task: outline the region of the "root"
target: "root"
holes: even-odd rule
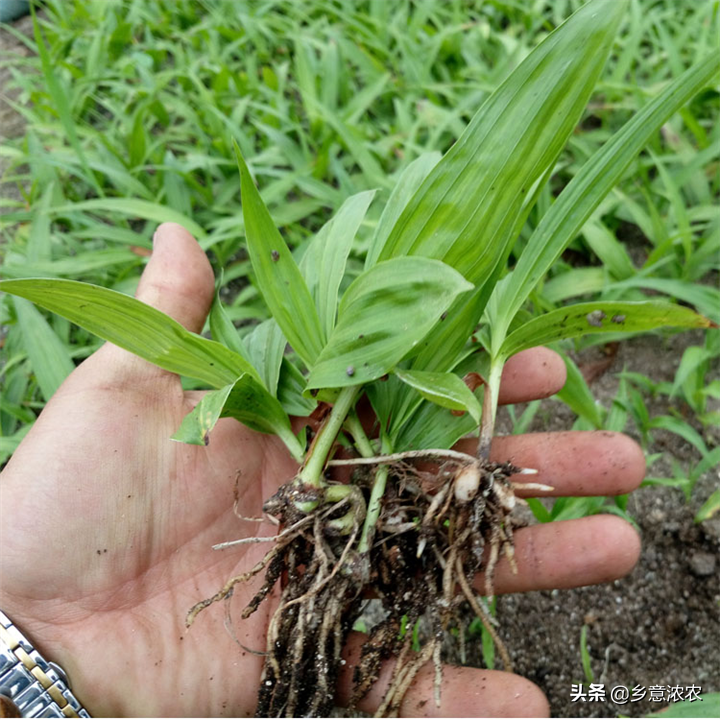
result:
[[[373,717],[398,717],[400,706],[409,688],[417,674],[434,654],[437,640],[433,640],[425,646],[419,654],[404,666],[402,670],[398,672],[395,680],[387,690],[384,700]]]
[[[512,663],[506,647],[493,626],[493,618],[480,602],[478,601],[463,572],[458,561],[458,581],[462,589],[464,595],[471,607],[492,639],[502,659],[504,670],[508,672],[513,672]]]
[[[235,586],[265,572],[262,584],[242,612],[243,619],[255,612],[276,586],[281,585],[278,604],[269,621],[256,713],[258,717],[328,716],[333,710],[336,684],[342,665],[341,652],[353,624],[362,611],[364,594],[369,592],[380,598],[388,616],[372,629],[354,673],[353,707],[377,681],[383,660],[396,656],[389,685],[376,715],[398,716],[404,697],[423,666],[432,661],[434,669],[434,699],[439,708],[442,675],[441,648],[446,630],[461,624],[457,612],[466,601],[493,640],[506,670],[511,670],[511,658],[496,629],[497,623],[471,586],[477,572],[484,572],[486,597],[494,595],[494,572],[503,555],[516,573],[512,511],[515,504],[515,489],[548,491],[550,487],[534,483],[512,483],[511,476],[535,473],[506,463],[496,463],[448,450],[428,450],[366,458],[332,461],[328,465],[382,465],[390,472],[368,552],[358,552],[369,492],[365,485],[312,487],[290,482],[265,503],[265,509],[276,517],[282,530],[275,536],[258,536],[217,544],[216,549],[263,542],[273,543],[266,556],[249,571],[231,578],[215,595],[195,605],[188,614],[187,627],[207,606],[230,597]],[[415,469],[413,460],[436,460],[440,466],[434,473]],[[424,631],[412,631],[422,617]]]
[[[280,552],[288,543],[279,543],[260,561],[249,571],[236,576],[230,579],[215,595],[200,602],[193,606],[186,617],[185,624],[186,628],[190,628],[198,614],[203,610],[213,604],[229,597],[237,584],[246,582],[262,571]]]
[[[239,545],[256,543],[271,542],[277,542],[298,530],[312,520],[312,516],[306,516],[297,522],[292,526],[283,531],[277,535],[249,537],[217,544],[212,546],[212,549],[217,550]],[[254,520],[263,520],[261,518]]]

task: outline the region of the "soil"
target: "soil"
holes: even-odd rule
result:
[[[621,705],[605,702],[570,702],[571,684],[585,682],[580,650],[581,627],[588,625],[588,644],[595,681],[609,689],[614,686],[700,686],[703,693],[720,691],[720,515],[697,526],[692,520],[700,505],[720,484],[717,468],[701,477],[688,504],[679,490],[654,487],[642,488],[631,496],[628,508],[641,530],[643,549],[639,564],[629,576],[608,585],[561,591],[536,592],[499,598],[497,613],[502,636],[510,652],[517,672],[537,683],[548,694],[553,717],[599,717],[623,715],[635,717],[659,710],[666,703],[645,700]],[[686,346],[703,341],[700,333],[688,333],[665,340],[653,336],[621,342],[611,366],[591,385],[597,400],[608,407],[618,387],[617,373],[623,369],[643,373],[654,381],[671,381]],[[664,456],[653,468],[653,475],[669,475],[672,456],[685,466],[700,458],[690,445],[671,433],[656,430],[648,453],[663,452]],[[568,430],[575,419],[571,411],[557,401],[545,400],[531,430]],[[4,101],[0,109],[0,137],[15,137],[23,133],[23,122]],[[3,50],[25,54],[27,49],[5,31],[0,29],[0,44]],[[466,643],[467,664],[483,666],[479,641]],[[720,441],[720,428],[697,428],[711,447]],[[661,398],[650,403],[651,415],[669,412],[669,401]],[[446,644],[448,659],[458,661],[458,646],[452,641]],[[19,197],[15,187],[2,186],[2,197]],[[580,361],[597,359],[596,349],[580,355]],[[27,33],[28,17],[15,24]],[[10,71],[2,69],[0,81],[4,87]],[[720,368],[714,368],[714,377],[720,376]],[[0,165],[1,177],[7,165]]]

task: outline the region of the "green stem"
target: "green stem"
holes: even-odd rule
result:
[[[350,411],[345,422],[345,426],[347,430],[353,437],[357,449],[363,458],[370,458],[375,454],[369,439],[366,434],[363,428],[360,419],[354,409]]]
[[[500,357],[492,360],[489,373],[484,392],[482,415],[477,453],[477,457],[483,459],[489,459],[490,452],[498,403],[500,384],[504,363],[504,358]]]
[[[290,452],[293,458],[299,463],[303,463],[304,453],[304,449],[295,435],[290,428],[285,428],[278,432],[278,435]]]
[[[328,418],[320,429],[318,435],[313,444],[310,457],[308,458],[298,477],[303,482],[318,488],[324,485],[322,475],[326,461],[341,427],[354,402],[360,387],[360,385],[347,387],[342,389],[336,401]]]
[[[389,471],[388,465],[382,465],[377,468],[369,501],[366,515],[358,548],[359,554],[364,554],[368,553],[374,537],[376,524],[379,517],[382,506],[382,500],[387,482]],[[381,445],[381,454],[389,454],[393,451],[388,441],[383,437]]]

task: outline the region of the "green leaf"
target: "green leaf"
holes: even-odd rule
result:
[[[589,516],[598,513],[602,507],[605,501],[605,497],[566,497],[558,498],[553,504],[551,514],[553,521],[576,519]]]
[[[145,114],[144,108],[140,108],[135,115],[128,143],[130,167],[135,167],[144,163],[146,157],[147,145],[147,138],[144,125]]]
[[[33,31],[37,49],[41,62],[42,71],[45,78],[45,82],[53,107],[59,118],[66,136],[82,165],[88,182],[92,184],[98,195],[103,196],[104,194],[89,166],[78,137],[75,123],[73,119],[70,101],[71,94],[61,78],[54,72],[57,65],[51,57],[42,34],[35,12],[35,6],[31,5],[32,13]]]
[[[335,130],[339,139],[356,162],[369,182],[373,186],[387,187],[389,183],[387,177],[378,161],[372,152],[363,132],[345,122],[335,113],[317,102],[318,110],[322,115],[324,122]]]
[[[710,55],[677,78],[645,106],[590,158],[561,193],[537,226],[523,252],[512,275],[512,280],[504,289],[498,305],[504,310],[492,329],[492,354],[496,355],[505,340],[508,328],[512,319],[545,274],[580,231],[583,225],[618,181],[634,158],[669,117],[691,99],[718,71],[715,57]]]
[[[637,276],[605,286],[608,291],[637,287],[659,292],[695,306],[698,310],[716,322],[720,322],[720,291],[715,287],[695,284],[677,279],[665,278],[654,278],[642,276]]]
[[[588,625],[584,623],[581,629],[580,648],[582,665],[585,676],[588,683],[592,683],[594,680],[594,676],[592,669],[590,654],[588,649],[587,634]]]
[[[651,487],[656,486],[669,487],[681,490],[685,494],[687,501],[690,497],[692,484],[686,477],[679,476],[671,478],[663,477],[655,477],[649,476],[644,478],[640,486],[641,487]]]
[[[699,346],[692,346],[687,348],[683,353],[681,361],[676,373],[670,396],[673,397],[693,373],[705,362],[713,358],[713,353],[710,349]]]
[[[81,252],[74,255],[56,260],[39,260],[35,262],[17,263],[6,263],[3,268],[3,274],[7,279],[31,278],[41,276],[54,276],[71,275],[76,278],[83,275],[122,264],[128,267],[141,263],[141,259],[129,250],[123,249],[108,249],[88,252]]]
[[[210,439],[209,434],[220,418],[232,417],[256,431],[278,435],[284,440],[297,459],[302,458],[302,451],[291,430],[289,419],[279,402],[266,391],[257,380],[244,373],[234,382],[218,390],[206,393],[198,404],[183,420],[178,430],[171,438],[177,441],[197,445],[208,445]]]
[[[312,366],[320,353],[323,345],[322,327],[311,296],[303,278],[287,246],[274,224],[270,215],[257,190],[237,144],[233,143],[241,176],[241,197],[248,251],[259,288],[267,305],[288,341],[308,367]]]
[[[526,501],[536,519],[541,523],[552,522],[552,516],[539,499],[535,498],[526,498]]]
[[[280,371],[277,390],[277,397],[285,411],[292,416],[302,417],[309,416],[317,406],[317,402],[311,398],[306,398],[303,394],[307,381],[298,368],[287,358],[283,358]]]
[[[55,186],[54,182],[50,182],[46,188],[39,202],[35,208],[27,247],[26,260],[32,263],[37,261],[44,262],[51,261],[51,245],[50,222],[48,210],[51,205]]]
[[[246,337],[244,341],[250,361],[259,373],[268,392],[274,397],[276,396],[280,368],[287,342],[275,319],[269,319],[257,325]]]
[[[33,423],[37,416],[28,408],[9,401],[3,397],[0,400],[0,410],[3,414],[23,423]]]
[[[456,297],[473,287],[455,270],[438,261],[421,258],[398,258],[375,265],[359,276],[349,287],[342,299],[339,308],[337,325],[311,371],[307,388],[335,388],[364,383],[378,378],[390,371],[404,357],[410,354]]]
[[[528,403],[526,407],[521,414],[520,417],[516,417],[515,407],[511,406],[508,409],[510,415],[513,423],[512,434],[519,435],[527,433],[541,405],[541,400],[535,400]]]
[[[660,415],[651,419],[648,423],[648,427],[652,429],[662,429],[673,433],[681,437],[696,448],[702,455],[708,455],[708,450],[704,440],[699,433],[686,422],[677,418],[667,415]]]
[[[454,370],[467,352],[467,338],[471,336],[486,307],[496,282],[505,282],[508,278],[502,279],[510,249],[508,245],[503,258],[487,281],[468,295],[460,296],[421,343],[421,350],[412,362],[413,369],[441,371]],[[521,209],[511,235],[516,236],[524,225],[539,195],[550,176],[552,168],[548,168],[545,174],[536,180]],[[407,387],[403,387],[393,400],[394,406],[391,410],[393,431],[397,430],[414,410]]]
[[[420,406],[402,426],[399,431],[393,445],[395,451],[399,452],[426,448],[430,447],[444,449],[452,447],[458,440],[477,429],[477,424],[469,414],[458,416],[453,415],[451,411],[433,403],[423,402]]]
[[[619,21],[627,7],[624,0],[592,0],[583,6],[533,50],[481,107],[465,131],[417,191],[399,218],[379,256],[380,260],[406,255],[418,255],[442,260],[456,269],[474,284],[480,286],[487,280],[515,237],[517,216],[532,185],[554,163],[587,103],[611,47]]]
[[[573,410],[577,415],[586,419],[596,428],[600,428],[603,423],[603,415],[602,408],[596,403],[595,399],[579,369],[573,360],[564,353],[560,352],[567,368],[567,378],[565,384],[556,396]]]
[[[720,399],[720,380],[712,380],[706,387],[701,390],[702,394],[715,399]]]
[[[100,337],[141,357],[171,372],[204,381],[214,387],[222,387],[244,373],[255,376],[255,369],[240,356],[220,344],[190,332],[172,318],[140,301],[117,292],[93,285],[67,280],[36,279],[32,280],[11,280],[0,282],[0,291],[26,298],[45,308],[62,316]]]
[[[424,398],[438,405],[452,410],[469,412],[472,418],[479,424],[481,413],[481,407],[477,399],[462,379],[453,373],[430,372],[413,370],[402,370],[396,369],[394,372],[403,382],[417,390]]]
[[[401,214],[415,193],[431,171],[441,159],[441,154],[437,152],[423,153],[406,167],[397,181],[379,220],[376,230],[366,255],[365,268],[367,269],[376,263],[379,255],[383,249],[392,230]]]
[[[672,208],[678,234],[680,240],[684,249],[686,263],[689,262],[692,249],[692,233],[686,207],[682,197],[681,191],[666,168],[664,162],[657,157],[650,149],[649,153],[653,160],[658,173],[665,187],[665,192],[670,202]]]
[[[624,432],[628,419],[628,414],[627,405],[629,397],[627,386],[627,380],[621,376],[617,393],[607,414],[604,424],[604,429],[614,432]]]
[[[703,504],[697,513],[694,520],[697,524],[710,518],[720,511],[720,489],[713,492]]]
[[[649,714],[643,717],[650,718],[715,718],[720,717],[720,692],[708,693],[700,695],[698,700],[673,703],[667,708],[656,713]]]
[[[330,221],[323,226],[308,247],[300,264],[300,269],[315,300],[321,326],[324,332],[324,339],[328,338],[335,324],[339,288],[344,275],[347,261],[353,241],[376,191],[372,190],[356,194],[347,199]]]
[[[223,344],[231,350],[250,362],[250,357],[237,330],[227,315],[220,298],[220,294],[221,280],[217,284],[214,299],[209,316],[209,324],[211,334],[214,340]]]
[[[599,219],[587,223],[583,229],[583,234],[589,246],[602,262],[610,271],[615,278],[621,280],[636,275],[636,270],[625,248]]]
[[[492,295],[492,291],[497,282],[506,282],[509,278],[503,275],[510,250],[508,246],[502,259],[486,282],[468,295],[459,297],[448,310],[447,314],[426,337],[422,344],[422,348],[413,362],[413,369],[444,371],[453,369],[460,360],[468,337],[472,335]],[[516,236],[524,225],[535,202],[550,175],[551,167],[543,176],[536,181],[515,221],[515,227],[511,235]]]
[[[29,301],[15,297],[14,302],[23,344],[44,399],[48,401],[75,367],[65,346],[39,311]]]
[[[136,198],[98,198],[69,204],[52,207],[49,212],[55,215],[67,215],[75,212],[88,211],[103,213],[116,212],[132,218],[141,218],[159,223],[168,222],[174,222],[181,225],[199,240],[206,236],[204,229],[190,218],[184,214],[163,205]]]
[[[193,410],[184,417],[179,428],[171,438],[176,441],[188,444],[209,445],[209,434],[219,419],[228,397],[235,384],[230,384],[225,387],[215,391],[207,392]],[[238,380],[238,383],[248,376],[243,375]]]
[[[569,298],[600,292],[608,286],[608,273],[604,267],[581,267],[568,270],[557,275],[543,284],[542,291],[542,297],[546,302],[554,305],[561,304]]]
[[[525,349],[567,338],[577,337],[592,333],[609,332],[637,332],[650,330],[664,326],[671,326],[691,328],[705,328],[713,326],[710,320],[688,308],[667,303],[653,302],[608,302],[601,301],[578,304],[558,309],[527,322],[508,336],[497,355],[507,358]]]

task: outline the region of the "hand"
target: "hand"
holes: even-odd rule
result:
[[[255,564],[268,547],[255,545],[212,552],[213,544],[249,535],[274,533],[274,526],[242,521],[233,513],[233,489],[239,472],[239,513],[258,516],[263,501],[297,470],[279,440],[252,432],[231,419],[219,421],[207,447],[187,446],[169,439],[202,393],[182,391],[179,378],[107,343],[72,373],[46,407],[2,474],[2,582],[0,606],[47,658],[63,665],[78,697],[93,715],[144,716],[189,715],[201,716],[252,715],[263,658],[240,647],[225,628],[225,608],[219,604],[203,612],[188,632],[183,624],[190,606],[216,592],[230,577]],[[498,592],[574,586],[611,580],[628,572],[638,559],[639,541],[632,527],[615,516],[598,516],[525,529],[517,533],[518,576],[501,564],[495,577]],[[540,470],[537,481],[553,485],[557,495],[609,495],[631,491],[642,479],[645,464],[640,449],[623,436],[609,433],[562,433],[503,438],[493,446],[495,456]],[[167,313],[197,333],[203,326],[213,295],[213,274],[202,250],[182,227],[166,223],[157,230],[153,254],[140,282],[136,297]],[[507,673],[453,667],[445,673],[442,715],[545,714],[548,705],[540,690],[526,680]],[[509,361],[503,381],[502,402],[513,402],[551,395],[564,383],[564,364],[553,352],[537,348]],[[264,605],[248,620],[231,623],[237,639],[245,648],[264,649],[269,609]],[[421,674],[402,707],[406,714],[434,713],[431,671]],[[230,605],[236,619],[260,580],[236,588]],[[348,648],[349,669],[358,644],[355,639]],[[378,689],[366,700],[365,709],[378,702]]]

